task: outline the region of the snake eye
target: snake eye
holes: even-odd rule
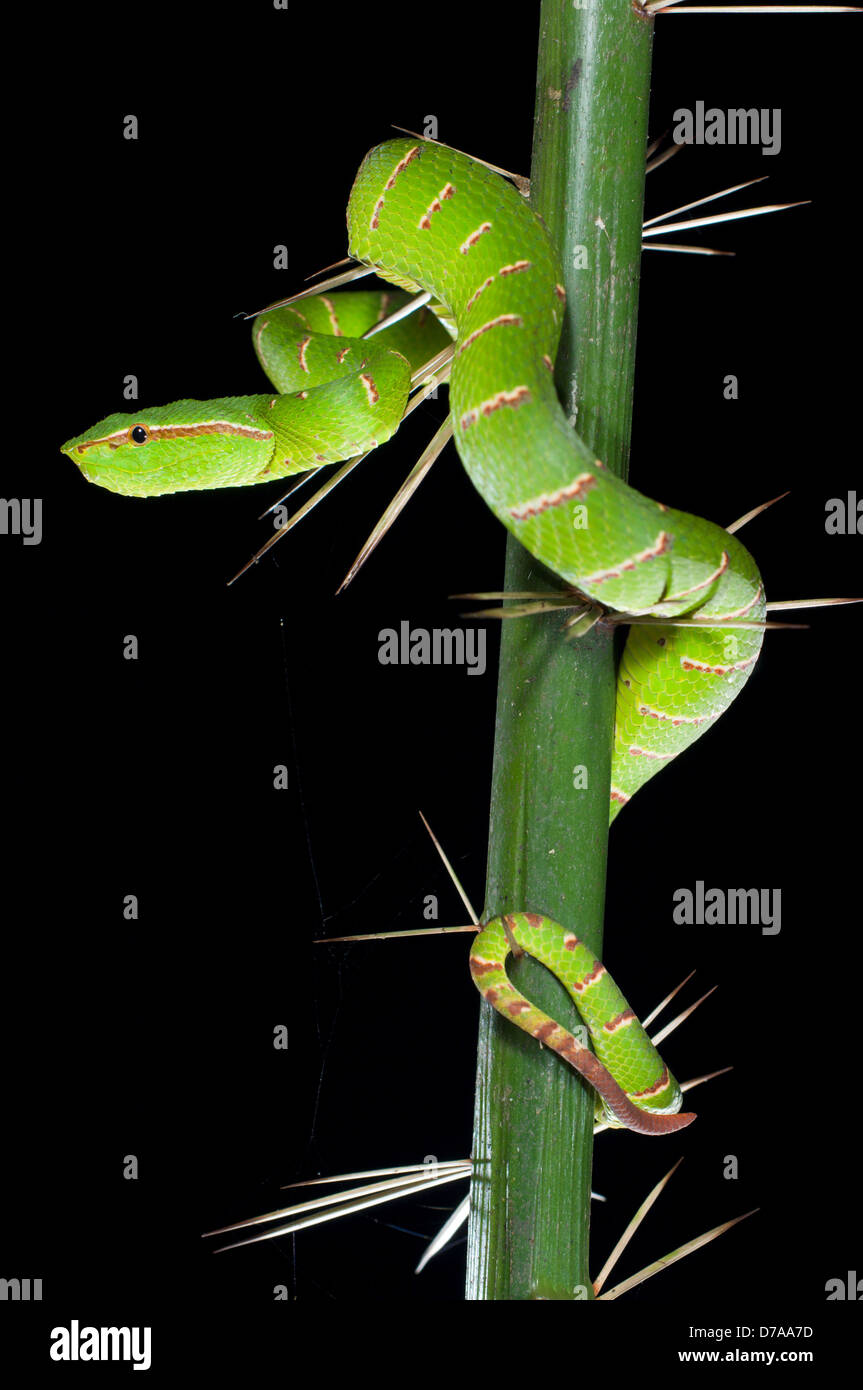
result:
[[[146,443],[149,436],[146,427],[139,425],[134,425],[129,432],[129,439],[135,444],[140,445]]]

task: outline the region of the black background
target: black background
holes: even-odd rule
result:
[[[377,6],[371,11],[178,4],[47,15],[36,99],[20,108],[11,171],[21,241],[9,288],[24,290],[4,471],[5,496],[44,498],[42,545],[5,537],[6,767],[3,1258],[2,1276],[43,1277],[43,1304],[2,1306],[4,1357],[47,1367],[48,1330],[69,1320],[154,1326],[155,1370],[236,1354],[247,1368],[287,1367],[298,1346],[348,1356],[327,1334],[354,1304],[458,1302],[463,1296],[463,1242],[414,1278],[414,1263],[463,1186],[216,1258],[200,1232],[283,1204],[280,1185],[302,1177],[469,1153],[477,1008],[462,937],[324,948],[314,937],[421,926],[424,895],[438,894],[442,923],[464,918],[416,813],[425,810],[476,902],[482,900],[495,693],[493,660],[482,679],[455,668],[381,667],[379,628],[453,624],[449,593],[500,586],[504,540],[449,449],[349,593],[332,596],[356,551],[447,407],[432,402],[261,566],[228,590],[225,581],[266,537],[266,489],[128,500],[87,485],[57,446],[121,403],[123,377],[135,373],[143,402],[255,392],[262,382],[239,311],[256,309],[344,253],[344,207],[354,172],[369,145],[436,114],[440,139],[520,172],[529,170],[537,7]],[[759,1215],[615,1304],[595,1342],[662,1327],[662,1365],[687,1345],[688,1324],[813,1323],[818,1365],[839,1345],[850,1311],[825,1302],[825,1281],[862,1267],[857,1219],[858,887],[858,611],[817,611],[808,631],[774,633],[744,695],[709,736],[650,785],[614,826],[604,959],[641,1013],[690,969],[720,989],[665,1049],[679,1076],[732,1064],[735,1071],[698,1092],[699,1123],[677,1142],[605,1133],[595,1147],[594,1269],[639,1202],[681,1152],[686,1160],[622,1261],[617,1279],[716,1223],[757,1206]],[[781,107],[782,149],[690,147],[648,178],[647,216],[764,172],[772,177],[734,204],[812,199],[810,206],[693,235],[737,257],[645,256],[631,478],[645,492],[724,523],[787,488],[792,494],[745,531],[772,598],[860,592],[860,537],[825,535],[825,503],[861,482],[853,405],[860,353],[847,343],[860,313],[854,187],[855,18],[686,18],[658,18],[650,134],[669,131],[677,106]],[[782,888],[782,933],[672,925],[672,892],[702,879],[709,886]],[[331,1305],[309,1320],[271,1298],[278,1283],[297,1301]],[[383,1365],[393,1346],[373,1307],[365,1327]],[[291,269],[272,270],[272,246],[285,242]],[[289,766],[289,791],[271,789],[276,763]],[[725,374],[739,376],[740,400],[722,400]],[[139,1181],[123,1180],[123,1155],[138,1155]],[[275,1025],[289,1027],[288,1052],[272,1050]],[[138,636],[139,660],[122,659],[124,635]],[[124,921],[122,901],[137,893],[140,919]],[[141,122],[137,143],[121,134],[127,113]],[[738,1156],[739,1179],[723,1179],[724,1156]]]

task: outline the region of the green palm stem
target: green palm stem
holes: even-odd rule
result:
[[[541,11],[531,203],[543,216],[560,250],[569,307],[555,372],[560,398],[579,431],[611,470],[625,477],[630,438],[652,34],[652,22],[639,16],[628,0],[587,0],[580,10],[569,0],[544,0]],[[496,726],[485,916],[516,909],[540,910],[576,930],[598,955],[602,948],[615,665],[612,631],[602,626],[573,642],[563,642],[559,614],[503,622]],[[479,1036],[466,1296],[470,1300],[591,1298],[588,1247],[594,1097],[565,1063],[482,1004]],[[542,966],[524,957],[509,965],[521,989],[567,1027],[578,1026],[577,1016],[561,985]],[[548,589],[560,585],[510,536],[506,564],[506,590]],[[578,766],[587,769],[587,789],[575,789]],[[577,247],[584,247],[585,268],[577,269]]]

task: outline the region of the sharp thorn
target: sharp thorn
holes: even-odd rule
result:
[[[330,270],[335,269],[340,266],[351,264],[354,260],[352,256],[347,256],[318,270],[303,278],[305,283]]]
[[[475,155],[468,155],[467,157],[513,182],[521,193],[525,196],[529,193],[530,181],[527,177],[513,173]],[[466,154],[466,152],[427,136],[400,126],[393,123],[393,128],[411,136],[440,146],[461,154]]]
[[[228,588],[232,585],[255,564],[304,517],[368,455],[370,451],[350,458],[327,479],[326,483],[291,517],[286,521],[284,525],[276,530],[251,558],[228,582]]]
[[[727,188],[675,208],[648,220],[643,223],[643,230],[676,215],[732,194],[767,179],[770,175],[764,175]]]
[[[665,163],[681,151],[687,147],[682,144],[673,144],[664,151],[664,152],[649,160],[646,166],[646,173],[650,173]]]
[[[661,1029],[651,1040],[654,1046],[658,1048],[664,1040],[698,1008],[719,986],[714,986]]]
[[[469,593],[458,593],[447,596],[452,600],[474,600],[478,601],[491,600],[535,600],[543,602],[555,603],[559,597],[563,601],[556,606],[574,606],[572,599],[569,595],[559,595],[554,591],[480,591]]]
[[[789,489],[766,502],[752,509],[725,528],[730,535],[735,533],[753,519],[780,500],[791,494]]]
[[[322,470],[319,468],[313,468],[305,473],[285,492],[277,499],[262,513],[258,516],[257,520],[262,520],[301,488]]]
[[[473,594],[450,594],[449,599],[475,599],[478,603],[485,599],[531,599],[538,603],[548,603],[549,607],[577,607],[585,604],[586,600],[573,591],[559,592],[552,589],[483,589]]]
[[[414,1273],[419,1275],[433,1257],[441,1251],[449,1242],[455,1234],[468,1219],[470,1207],[470,1196],[468,1195],[454,1210],[429,1244],[416,1267]]]
[[[772,213],[810,204],[812,200],[807,199],[789,203],[762,205],[719,214],[656,226],[652,226],[643,231],[643,235],[648,237],[664,235],[668,232],[723,223]]]
[[[758,1209],[754,1209],[704,1233],[651,1264],[604,1294],[598,1296],[603,1300],[614,1300],[654,1275],[723,1234],[741,1221],[754,1214]]]
[[[685,1093],[699,1085],[733,1070],[733,1066],[727,1066],[712,1072],[698,1076],[680,1084],[681,1091]]]
[[[532,601],[524,604],[511,604],[506,607],[483,608],[462,613],[459,615],[466,618],[486,618],[498,620],[505,620],[526,617],[535,617],[544,613],[559,612],[564,608],[578,606],[571,603],[567,604],[561,604],[553,602],[544,603]]]
[[[462,925],[412,929],[313,939],[313,944],[349,943],[374,940],[398,939],[406,937],[475,932],[478,925],[474,922],[469,925]]]
[[[767,611],[776,611],[828,606],[854,604],[863,602],[861,598],[836,597],[832,598],[777,601],[768,602],[766,606]],[[809,626],[803,625],[770,624],[771,627],[800,626]]]
[[[643,1220],[670,1180],[682,1161],[681,1157],[655,1186],[638,1209],[613,1248],[594,1283],[594,1292],[598,1295],[606,1280]]]
[[[428,396],[438,386],[446,383],[450,377],[451,363],[447,362],[440,368],[432,379],[426,381],[421,385],[417,384],[411,387],[412,394],[403,414],[402,421],[408,417]]]
[[[700,247],[690,244],[642,242],[642,251],[648,250],[662,252],[720,256],[735,256],[736,252],[724,249]]]
[[[239,316],[248,319],[253,319],[266,312],[270,312],[293,304],[307,298],[313,297],[328,290],[337,288],[356,279],[376,273],[375,268],[362,265],[358,265],[351,269],[333,277],[328,280],[309,287],[281,300],[277,301],[251,313],[247,313]]]
[[[651,1013],[641,1020],[642,1026],[645,1030],[667,1006],[680,990],[686,985],[696,972],[693,970],[654,1008]]]
[[[713,620],[707,617],[688,619],[632,614],[612,614],[608,615],[607,621],[616,624],[670,626],[681,627],[708,627],[716,629],[741,630],[790,630],[807,629],[809,624],[774,623],[769,621],[739,620]]]
[[[456,1180],[463,1180],[466,1174],[460,1170],[425,1181],[420,1180],[403,1186],[397,1183],[389,1184],[386,1191],[369,1197],[360,1197],[328,1210],[320,1210],[320,1204],[301,1204],[298,1208],[286,1209],[285,1214],[313,1205],[318,1208],[315,1212],[277,1228],[214,1250],[214,1254],[271,1239],[364,1210],[374,1206],[416,1193],[423,1192]],[[280,1213],[272,1213],[265,1217],[223,1228],[224,1232],[240,1229],[276,1217]],[[215,1231],[206,1234],[215,1235],[223,1233]],[[341,1197],[349,1195],[342,1192]]]
[[[423,1178],[408,1174],[329,1194],[317,1196],[289,1207],[284,1207],[207,1232],[204,1238],[224,1234],[297,1214],[345,1204],[357,1198],[362,1199],[375,1193],[394,1191],[412,1186],[419,1182],[424,1185],[432,1180],[430,1174]]]
[[[660,147],[669,133],[667,128],[660,136],[649,143],[646,152],[646,160],[649,162],[652,157]]]
[[[756,14],[761,15],[842,13],[861,12],[858,7],[826,5],[734,5],[688,6],[684,9],[671,9],[679,4],[682,0],[654,0],[643,7],[647,14],[654,15],[661,13],[712,15],[710,14]]]
[[[448,345],[414,371],[411,378],[412,385],[418,384],[435,375],[442,367],[446,366],[452,361],[454,354],[454,345]]]
[[[418,461],[393,498],[368,537],[335,593],[340,594],[345,590],[380,543],[420,485],[453,433],[452,421],[449,415],[435,434]]]
[[[479,923],[479,917],[472,905],[462,885],[442,847],[422,812],[418,811],[420,817],[472,921],[476,928]]]
[[[407,317],[412,313],[417,311],[431,301],[432,295],[429,290],[414,297],[405,304],[374,324],[362,335],[363,339],[369,339]]]
[[[332,1176],[304,1180],[282,1186],[279,1190],[285,1190],[316,1185],[326,1185],[337,1182],[384,1177],[398,1177],[412,1173],[429,1173],[444,1170],[465,1169],[470,1171],[472,1167],[472,1160],[468,1158],[459,1160],[437,1161],[433,1164],[420,1163],[422,1164],[400,1165],[372,1170],[360,1170]]]
[[[452,600],[482,601],[488,599],[498,599],[506,602],[507,606],[474,610],[461,616],[475,618],[483,617],[498,620],[535,616],[550,612],[559,612],[569,609],[579,610],[567,623],[577,622],[591,606],[590,601],[574,591],[556,592],[514,591],[488,591],[472,593],[456,594],[448,596]],[[519,603],[513,600],[526,600]]]

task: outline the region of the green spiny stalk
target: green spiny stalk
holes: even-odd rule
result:
[[[630,434],[652,35],[652,24],[626,0],[585,0],[583,9],[566,0],[544,0],[541,12],[531,199],[560,247],[569,308],[556,368],[558,391],[573,423],[610,469],[625,477]],[[614,697],[614,657],[612,633],[601,626],[572,644],[562,641],[560,616],[504,621],[499,678],[485,916],[518,909],[539,910],[574,928],[596,953],[601,953]],[[589,1203],[594,1100],[572,1072],[484,1004],[481,1012],[473,1151],[475,1162],[468,1247],[467,1299],[569,1299],[592,1296],[588,1264]],[[511,967],[521,989],[569,1029],[580,1022],[558,981],[527,957]],[[508,538],[506,590],[548,589],[556,582],[513,538]]]

